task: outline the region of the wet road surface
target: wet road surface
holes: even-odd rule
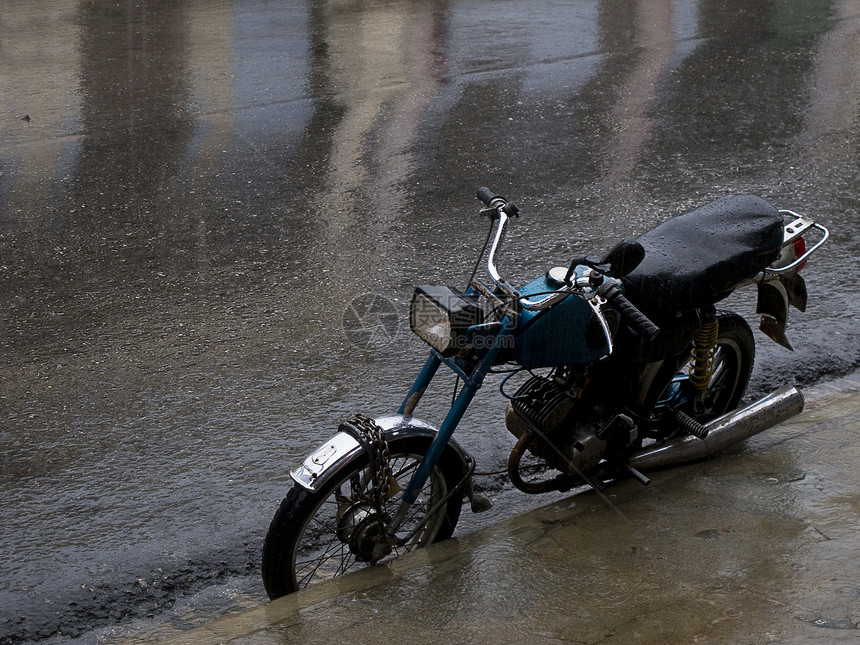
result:
[[[552,2],[537,11],[523,2],[136,2],[12,1],[0,5],[0,200],[0,523],[0,642],[95,640],[99,631],[134,619],[177,621],[264,599],[257,567],[262,537],[294,465],[354,410],[382,414],[397,406],[425,352],[404,323],[371,347],[355,347],[342,326],[351,299],[373,291],[404,313],[414,283],[465,282],[485,232],[472,194],[483,184],[517,201],[524,214],[510,235],[500,267],[518,283],[575,255],[603,251],[619,239],[644,232],[667,216],[729,193],[751,192],[827,223],[834,236],[805,272],[811,300],[805,314],[792,311],[793,354],[762,340],[750,394],[760,394],[786,381],[804,385],[855,371],[860,360],[856,279],[860,124],[860,14],[851,1],[756,3],[736,1]],[[485,473],[502,469],[512,442],[503,426],[501,401],[490,383],[457,435]],[[503,478],[489,475],[478,482],[496,502],[495,518],[541,501],[510,495]],[[755,303],[750,292],[725,303],[754,320]],[[434,420],[450,392],[439,392],[424,415]]]
[[[397,643],[425,645],[452,643],[533,643],[538,645],[636,643],[779,643],[783,645],[856,642],[860,619],[857,602],[860,567],[855,556],[860,483],[854,474],[858,445],[849,438],[860,419],[860,380],[857,376],[811,390],[806,412],[753,439],[743,449],[708,462],[657,473],[647,489],[630,479],[606,490],[606,500],[592,493],[569,496],[535,510],[493,523],[462,538],[441,542],[386,565],[361,571],[181,633],[164,625],[120,642],[124,645],[162,642],[168,645],[323,643]]]

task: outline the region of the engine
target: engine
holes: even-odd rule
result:
[[[598,437],[603,426],[600,415],[592,405],[582,405],[576,388],[565,387],[557,379],[535,376],[525,382],[517,391],[506,412],[506,426],[511,433],[520,440],[529,432],[538,436],[528,446],[529,452],[542,459],[561,472],[574,475],[589,470],[598,464],[606,450],[607,442]]]

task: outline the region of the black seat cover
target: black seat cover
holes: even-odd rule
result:
[[[732,195],[720,199],[688,213],[671,218],[637,239],[646,250],[644,259],[638,267],[623,279],[627,297],[639,308],[658,317],[715,303],[728,295],[738,283],[756,275],[778,257],[783,238],[783,219],[776,208],[761,198],[751,195]]]

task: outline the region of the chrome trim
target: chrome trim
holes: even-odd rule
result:
[[[345,432],[338,432],[304,460],[303,464],[289,473],[295,483],[312,492],[318,490],[331,478],[364,452],[363,448],[353,436]],[[387,441],[410,436],[420,436],[432,439],[438,435],[438,428],[419,418],[407,415],[396,414],[375,418],[375,423],[383,430]],[[451,439],[447,446],[454,450],[463,465],[464,473],[468,470],[471,458],[457,442]]]
[[[785,225],[783,247],[792,243],[804,233],[810,229],[816,229],[822,234],[822,238],[811,247],[807,249],[804,254],[789,264],[783,267],[767,267],[764,271],[765,274],[779,274],[788,272],[802,265],[829,237],[829,232],[827,228],[790,210],[779,210],[780,214],[796,218]]]
[[[526,297],[521,297],[519,300],[520,305],[526,310],[537,311],[545,309],[566,297],[570,295],[582,295],[572,290],[572,287],[565,286],[553,293],[546,296],[539,300],[535,301],[528,300]]]
[[[489,274],[496,283],[501,282],[502,279],[495,265],[495,257],[503,241],[507,224],[509,218],[500,205],[496,210],[497,211],[498,221],[496,232],[488,257],[487,265]]]
[[[432,433],[434,435],[438,433],[438,428],[428,422],[416,417],[409,415],[395,414],[376,418],[375,421],[378,426],[386,432],[386,439],[390,439],[397,438],[403,435],[403,430],[420,430],[425,431],[422,434]]]
[[[749,438],[797,415],[803,410],[804,402],[802,394],[793,386],[785,386],[739,410],[728,413],[706,424],[707,434],[704,440],[689,435],[674,439],[642,450],[633,455],[629,462],[631,467],[642,472],[674,466],[707,458],[733,445]]]
[[[302,465],[289,473],[295,482],[310,491],[315,491],[327,478],[325,474],[338,466],[351,460],[354,455],[363,451],[360,443],[348,433],[338,432],[304,460]]]
[[[808,229],[815,226],[815,222],[791,210],[783,209],[778,212],[784,216],[793,217],[793,220],[784,223],[784,233],[783,246],[787,245],[803,235]]]

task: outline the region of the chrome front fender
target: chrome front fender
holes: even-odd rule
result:
[[[363,448],[353,436],[345,432],[338,432],[304,460],[302,465],[290,472],[292,479],[299,485],[310,491],[317,491],[328,481],[347,467],[363,453]],[[373,421],[384,431],[386,441],[408,437],[423,437],[433,440],[439,431],[436,427],[418,418],[404,415],[391,415],[377,418]],[[470,471],[472,459],[457,442],[451,439],[447,448],[454,451],[462,464],[464,475]]]

